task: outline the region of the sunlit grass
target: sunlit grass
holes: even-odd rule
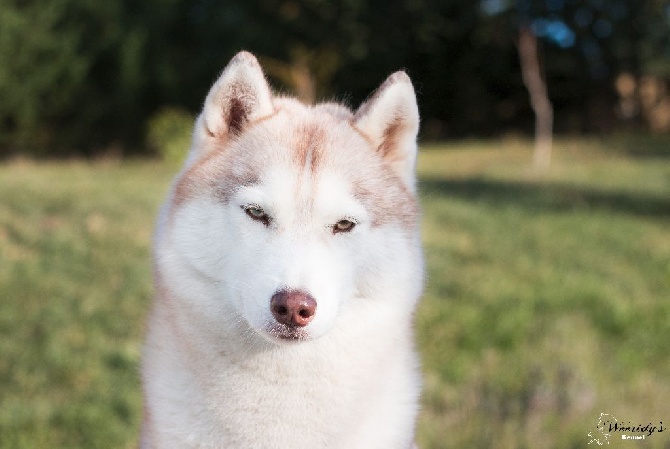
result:
[[[153,164],[91,165],[81,163],[23,164],[0,167],[0,344],[0,447],[14,448],[81,447],[134,447],[139,420],[140,398],[137,371],[143,316],[151,296],[149,246],[154,212],[170,175]]]
[[[577,142],[562,142],[557,149],[552,170],[540,176],[529,168],[530,147],[515,143],[498,149],[489,144],[450,151],[428,150],[418,162],[423,176],[424,237],[429,271],[428,290],[416,318],[426,374],[425,405],[419,428],[419,440],[424,448],[586,447],[588,432],[594,430],[600,412],[612,413],[621,420],[660,423],[669,413],[670,329],[670,164],[659,157],[637,158],[610,152],[590,141],[580,149]],[[664,447],[670,440],[659,433],[645,442],[650,447]]]
[[[419,158],[428,278],[426,294],[415,320],[425,373],[425,391],[417,438],[422,448],[453,448],[586,447],[600,412],[612,413],[621,420],[670,424],[670,221],[670,152],[659,141],[621,139],[616,141],[568,140],[558,141],[551,170],[539,176],[530,169],[530,146],[526,141],[510,140],[426,146]],[[45,163],[18,162],[0,166],[0,448],[78,447],[83,448],[136,447],[141,407],[138,366],[144,320],[151,297],[150,244],[154,215],[175,169],[150,162],[96,163],[73,162]],[[667,432],[647,438],[643,447],[666,447],[670,440]],[[614,447],[641,443],[612,441]]]

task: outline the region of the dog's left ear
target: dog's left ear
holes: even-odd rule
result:
[[[411,191],[415,191],[415,168],[417,149],[416,141],[419,127],[419,116],[415,93],[409,77],[405,72],[400,71],[391,75],[374,93],[370,99],[361,105],[355,114],[353,123],[355,127],[369,137],[374,147],[392,167]]]
[[[273,114],[274,110],[272,93],[257,59],[250,52],[242,51],[233,57],[220,76],[211,88],[206,98],[203,110],[196,122],[191,150],[186,164],[191,165],[201,157],[240,133],[252,123]]]
[[[249,52],[241,51],[230,61],[219,78],[212,87],[206,98],[203,112],[204,124],[207,130],[212,136],[220,138],[237,133],[249,123],[269,115],[273,114],[272,94],[257,59]]]

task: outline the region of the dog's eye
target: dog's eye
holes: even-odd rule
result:
[[[248,216],[254,220],[262,222],[266,226],[269,224],[270,218],[261,207],[256,205],[252,204],[248,205],[242,206],[243,209]]]
[[[343,219],[334,224],[333,227],[333,233],[340,233],[349,232],[355,227],[356,223],[353,221],[349,219]]]

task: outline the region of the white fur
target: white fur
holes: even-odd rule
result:
[[[195,129],[192,153],[162,210],[155,239],[156,298],[149,322],[142,366],[145,406],[141,448],[411,448],[420,387],[418,360],[413,344],[412,315],[422,288],[422,264],[418,230],[412,214],[414,175],[408,171],[414,164],[418,115],[409,79],[385,84],[369,106],[354,118],[337,106],[310,108],[266,96],[269,90],[253,56],[245,53],[234,58],[211,90]],[[275,321],[268,305],[273,294],[283,288],[308,292],[317,302],[316,313],[299,340],[283,340],[271,331]],[[217,108],[227,108],[236,83],[243,83],[245,115],[234,136]],[[386,126],[399,121],[403,131],[394,134],[393,153],[379,154]],[[267,226],[247,216],[243,207],[252,204],[261,208],[272,218]],[[318,129],[318,148],[310,148],[300,130],[302,126]],[[350,233],[333,233],[333,225],[344,218],[357,223]],[[380,107],[404,111],[389,118]],[[252,178],[230,188],[230,179],[244,179]],[[300,145],[308,148],[300,163]]]

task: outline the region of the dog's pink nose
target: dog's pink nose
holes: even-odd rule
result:
[[[275,319],[280,323],[288,326],[297,327],[304,327],[311,321],[315,314],[317,304],[315,299],[307,293],[301,291],[289,290],[280,290],[272,296],[270,306]]]

